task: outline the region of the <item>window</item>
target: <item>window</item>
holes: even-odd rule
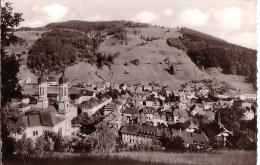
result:
[[[33,131],[33,136],[38,136],[38,131]]]

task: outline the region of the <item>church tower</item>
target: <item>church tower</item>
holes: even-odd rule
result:
[[[40,78],[39,76],[38,83],[39,84],[38,89],[39,97],[38,102],[36,106],[38,107],[36,108],[42,109],[46,109],[48,106],[47,87],[48,89],[47,79],[46,77],[42,75]]]
[[[69,111],[70,107],[68,93],[68,80],[69,79],[65,78],[64,74],[60,77],[59,82],[59,104],[58,108],[59,113],[65,113]]]

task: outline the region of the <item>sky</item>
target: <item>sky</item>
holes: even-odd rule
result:
[[[162,25],[166,27],[180,27],[184,26],[196,30],[224,39],[224,40],[250,48],[256,49],[256,0],[5,0],[13,3],[14,10],[23,13],[23,18],[26,20],[20,25],[23,26],[36,27],[45,25],[52,22],[72,20],[100,21],[117,20],[131,20],[133,21],[149,23],[153,25]]]

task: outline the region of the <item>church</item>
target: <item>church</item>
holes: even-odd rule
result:
[[[25,128],[24,135],[28,138],[30,138],[34,140],[45,133],[49,132],[53,132],[58,134],[61,136],[69,136],[76,130],[72,128],[71,123],[72,119],[77,116],[77,109],[74,105],[70,103],[70,99],[68,95],[69,91],[68,79],[63,75],[59,78],[59,93],[57,99],[57,106],[49,104],[48,96],[48,85],[46,77],[42,76],[38,79],[38,92],[39,94],[37,104],[32,106],[30,110],[25,113],[22,120],[26,127]],[[21,138],[21,136],[15,138]]]

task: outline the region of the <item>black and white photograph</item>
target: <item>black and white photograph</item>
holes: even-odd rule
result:
[[[1,158],[0,165],[204,165],[257,165],[257,108],[257,56],[259,48],[259,16],[260,2],[256,0],[1,0],[1,93],[1,103]]]

